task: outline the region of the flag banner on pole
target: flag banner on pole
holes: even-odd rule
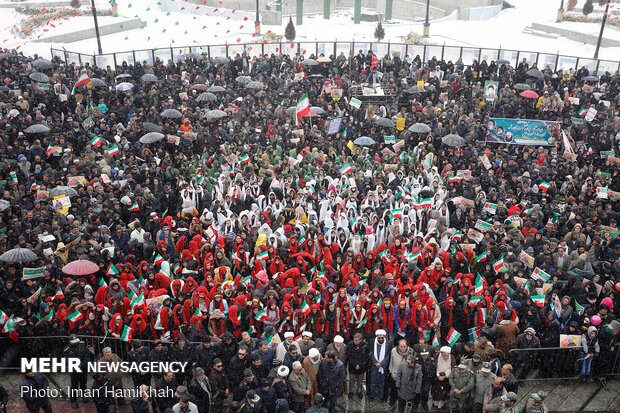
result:
[[[545,272],[538,267],[536,267],[530,276],[534,279],[541,280],[539,281],[545,282],[549,280],[550,279],[550,275]]]
[[[446,338],[446,339],[450,345],[450,346],[454,346],[458,341],[461,336],[461,334],[457,331],[452,328],[450,328],[450,329]]]

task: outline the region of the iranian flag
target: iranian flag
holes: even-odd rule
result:
[[[256,255],[256,259],[260,261],[265,261],[269,259],[269,256],[268,251],[264,251]]]
[[[140,295],[133,300],[131,301],[130,306],[132,309],[137,306],[140,306],[145,305],[145,301],[143,293],[140,294]]]
[[[64,299],[64,295],[60,287],[59,287],[55,295],[54,294],[53,300],[60,299]]]
[[[81,311],[77,310],[71,314],[69,314],[66,318],[70,321],[75,323],[76,322],[82,318],[83,318],[83,315],[79,312]]]
[[[482,320],[481,323],[486,323],[487,315],[487,310],[486,308],[482,308],[481,311],[482,316]]]
[[[87,69],[82,69],[79,76],[77,81],[73,88],[72,93],[73,96],[75,93],[75,89],[78,87],[86,85],[90,87],[92,87],[92,83],[90,78],[86,70]]]
[[[287,319],[283,320],[278,328],[278,333],[282,333],[287,320],[285,320]]]
[[[506,270],[506,268],[504,262],[503,255],[498,261],[493,264],[494,270],[497,272],[505,272]]]
[[[482,297],[481,295],[474,295],[476,296],[471,296],[469,300],[469,304],[472,304],[477,305],[480,301]]]
[[[46,317],[45,317],[41,320],[44,321],[50,322],[54,316],[54,311],[52,308],[51,310]]]
[[[243,284],[247,287],[250,284],[251,280],[251,276],[247,276],[241,280],[241,284]]]
[[[585,308],[579,304],[579,303],[575,301],[575,308],[578,314],[582,314],[584,312]],[[2,322],[0,319],[0,323]]]
[[[102,139],[98,136],[94,136],[91,140],[91,145],[95,147],[99,147],[102,143]]]
[[[310,105],[309,98],[307,93],[304,93],[299,100],[296,106],[296,124],[299,125],[299,119],[309,114],[310,110]]]
[[[529,282],[526,281],[524,286],[523,288],[523,292],[528,295],[530,294],[530,291]]]
[[[15,330],[14,324],[15,325],[17,321],[17,319],[10,317],[6,322],[2,330],[2,333],[5,333],[10,332]]]
[[[577,113],[578,113],[579,116],[584,117],[585,117],[585,116],[587,112],[584,108],[580,108]]]
[[[113,156],[119,153],[120,151],[117,145],[113,145],[113,146],[107,148],[107,152],[109,156]]]
[[[474,295],[482,295],[483,290],[484,288],[482,280],[478,280],[474,285]]]
[[[538,267],[536,267],[532,273],[531,276],[532,278],[537,279],[543,282],[549,281],[550,275],[545,272]]]
[[[243,156],[240,159],[241,162],[245,163],[249,163],[250,162],[250,158],[247,154]]]
[[[119,270],[117,268],[114,264],[110,264],[110,265],[107,271],[107,275],[115,275],[119,274]]]
[[[46,150],[46,156],[47,156],[51,155],[54,151],[53,147],[50,145],[48,145],[48,148]]]
[[[433,337],[432,344],[433,347],[439,347],[440,345],[440,344],[438,340],[436,333]]]
[[[396,199],[403,198],[404,198],[404,193],[402,189],[399,189],[397,193],[396,192],[395,197]]]
[[[408,261],[413,261],[419,258],[421,254],[421,251],[417,248],[416,247],[416,251],[411,253],[407,256]]]
[[[306,301],[304,300],[303,304],[302,302],[301,310],[304,315],[305,316],[310,313],[310,307]]]
[[[426,198],[419,201],[419,204],[421,208],[431,208],[432,204],[432,202],[431,198]]]
[[[450,328],[450,329],[446,338],[446,339],[450,345],[450,346],[454,346],[457,342],[461,336],[461,334],[457,331],[452,328]]]
[[[0,311],[0,324],[5,324],[8,318],[8,317],[1,309]]]
[[[134,202],[132,206],[130,208],[131,211],[138,211],[140,210],[139,206],[137,202]]]
[[[159,254],[157,254],[154,260],[154,265],[158,265],[161,264],[165,261],[163,257]]]
[[[457,231],[452,235],[452,239],[456,241],[460,241],[462,237],[462,235],[461,231]]]
[[[268,317],[267,313],[265,309],[261,309],[254,317],[256,321],[260,322],[267,319]]]
[[[476,262],[478,262],[478,263],[486,260],[487,258],[487,251],[485,251],[477,257],[476,258]]]
[[[132,329],[126,325],[124,325],[123,328],[123,330],[120,337],[121,340],[127,342],[131,341],[131,333]]]
[[[270,346],[272,345],[274,337],[272,334],[270,337],[269,335],[269,337],[265,339],[265,343]]]
[[[471,341],[476,341],[477,339],[480,335],[480,331],[479,327],[475,327],[468,329],[468,333],[469,339]]]
[[[368,317],[366,317],[360,321],[357,326],[357,328],[361,328],[367,323],[368,319]]]
[[[349,164],[345,164],[340,170],[341,174],[343,175],[349,173],[353,171],[353,169]]]
[[[250,326],[248,330],[247,329],[248,334],[252,334],[256,333],[256,330],[254,326]]]
[[[451,176],[453,177],[449,177],[448,181],[451,183],[457,183],[462,181],[462,177],[460,176]]]
[[[550,188],[550,183],[549,183],[545,181],[539,184],[539,188],[542,190],[548,190],[549,186]]]
[[[106,287],[108,286],[104,278],[102,277],[99,282],[99,286],[102,287]]]
[[[530,297],[535,304],[539,307],[543,307],[545,302],[545,296],[543,295],[533,295],[535,296],[530,296]]]

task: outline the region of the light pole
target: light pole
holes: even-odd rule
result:
[[[429,31],[430,25],[429,20],[429,16],[430,0],[427,0],[426,5],[426,15],[424,24],[423,35],[424,38],[428,38],[429,36]]]
[[[260,27],[259,8],[259,0],[256,0],[256,8],[255,27],[255,34],[259,35],[260,33]]]
[[[94,0],[91,0],[92,9],[94,21],[95,31],[98,47],[98,52],[100,55],[103,54],[101,45],[100,36],[97,17],[96,10],[96,8]]]
[[[599,35],[595,52],[594,57],[594,59],[598,59],[598,56],[601,43],[602,37],[606,23],[608,13],[609,9],[609,2],[607,2],[605,11],[603,15],[601,27]]]
[[[558,10],[556,23],[557,21],[558,23],[563,21],[564,13],[564,0],[561,0],[561,4],[559,9]]]

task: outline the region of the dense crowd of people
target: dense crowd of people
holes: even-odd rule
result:
[[[518,378],[580,375],[584,381],[618,374],[620,279],[620,243],[617,236],[620,138],[619,73],[592,73],[586,68],[555,72],[548,66],[535,76],[536,63],[456,62],[392,54],[381,57],[366,53],[315,58],[321,63],[307,64],[314,56],[236,56],[229,62],[197,55],[181,61],[127,64],[104,68],[38,60],[9,51],[1,56],[0,186],[0,254],[19,247],[35,252],[36,259],[0,263],[3,348],[19,346],[19,354],[36,355],[51,351],[89,361],[95,357],[81,338],[92,335],[120,345],[102,350],[102,361],[189,360],[191,369],[182,374],[133,374],[133,385],[175,389],[175,397],[151,400],[148,394],[128,401],[136,412],[313,412],[334,411],[339,396],[396,403],[398,411],[433,408],[477,412],[516,412]],[[488,117],[559,121],[547,146],[487,143]],[[351,87],[372,81],[395,93],[392,101],[352,104]],[[72,374],[71,386],[123,386],[120,376]],[[526,412],[544,411],[544,392],[537,392],[526,405]],[[26,386],[46,386],[46,378],[39,373],[27,373]],[[74,270],[76,260],[88,260],[99,268],[82,274]],[[497,95],[487,96],[483,91],[486,80],[498,81]],[[539,99],[521,97],[517,83],[539,93]],[[463,143],[452,147],[441,139],[450,133],[461,136]],[[306,93],[312,107],[299,120],[297,113]],[[31,412],[48,406],[45,400],[29,400]],[[99,412],[107,412],[111,400],[94,400]],[[411,132],[412,124],[427,124],[431,132]],[[32,81],[34,71],[48,75],[51,82]],[[355,145],[361,137],[371,138],[376,144]]]

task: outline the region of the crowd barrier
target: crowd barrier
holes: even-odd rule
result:
[[[620,71],[620,61],[593,59],[575,56],[518,50],[439,45],[431,45],[382,42],[330,41],[332,42],[266,43],[233,44],[170,47],[136,50],[102,54],[74,52],[63,49],[51,48],[51,57],[57,57],[67,63],[95,65],[102,68],[119,66],[124,62],[131,65],[137,62],[146,62],[151,64],[157,59],[165,63],[169,60],[177,61],[182,60],[190,53],[205,55],[213,58],[223,56],[232,58],[245,52],[249,57],[282,53],[303,55],[308,58],[311,54],[337,57],[342,51],[346,57],[361,50],[366,53],[370,50],[380,57],[397,53],[402,57],[409,56],[413,58],[418,55],[426,61],[435,57],[440,60],[456,62],[460,57],[465,65],[470,66],[475,59],[479,62],[485,59],[488,63],[502,59],[515,66],[524,59],[531,65],[536,62],[540,70],[548,66],[555,71],[560,70],[578,69],[585,66],[589,71],[601,74],[605,72],[615,73]]]
[[[579,358],[581,358],[581,346],[577,347],[554,347],[523,349],[510,349],[506,355],[500,352],[500,361],[512,363],[517,375],[521,372],[526,362],[531,362],[540,374],[538,378],[567,379],[576,377],[579,373]],[[63,350],[68,344],[68,336],[48,336],[34,337],[20,337],[17,344],[6,337],[0,338],[0,368],[17,369],[20,365],[20,358],[25,357],[57,357],[62,356]],[[93,336],[77,335],[88,347],[94,360],[101,358],[103,347],[110,347],[113,353],[126,360],[131,344],[111,336]],[[620,351],[615,351],[609,371],[611,375],[620,375]],[[141,340],[144,345],[153,348],[155,340]],[[551,374],[546,374],[545,367],[549,367]],[[163,342],[168,346],[173,343]],[[190,342],[191,345],[200,344]]]

